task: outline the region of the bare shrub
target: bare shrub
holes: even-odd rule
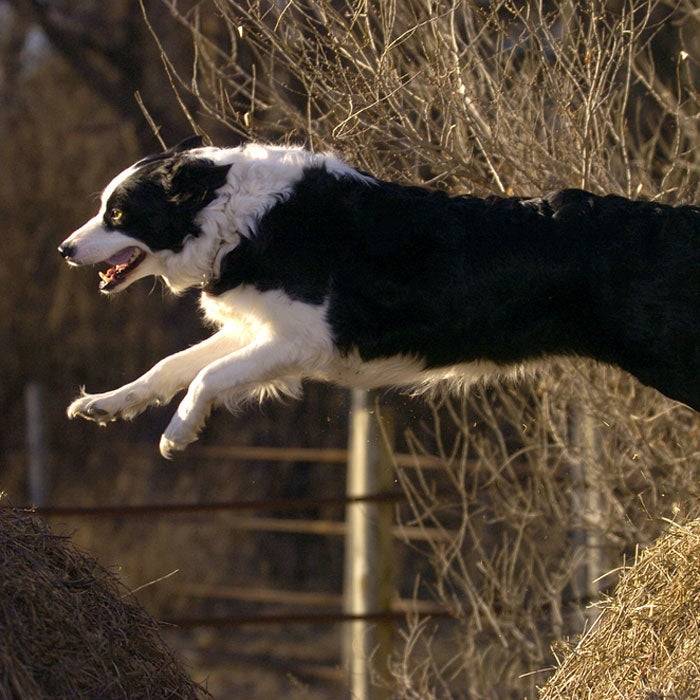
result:
[[[164,0],[175,18],[191,30],[197,57],[191,75],[180,75],[163,55],[174,88],[197,96],[201,111],[238,135],[303,141],[315,149],[333,148],[377,176],[446,188],[454,192],[536,194],[547,189],[570,186],[672,202],[697,199],[698,15],[692,3],[640,0],[582,3],[571,0],[515,2],[361,0],[281,2],[212,0],[185,14],[174,0]],[[414,588],[442,602],[457,623],[446,626],[410,616],[394,668],[395,695],[406,698],[534,696],[552,663],[551,642],[581,631],[590,618],[585,604],[616,577],[599,578],[664,529],[660,516],[680,519],[692,512],[700,466],[697,417],[614,370],[574,361],[549,368],[537,382],[474,392],[468,397],[434,399],[430,419],[406,433],[414,452],[441,456],[442,470],[396,470],[411,506],[403,521],[431,533],[421,553],[433,566]]]
[[[442,3],[329,1],[283,2],[212,0],[201,12],[212,8],[228,30],[226,44],[206,33],[208,23],[198,14],[180,15],[175,0],[164,0],[176,17],[191,28],[197,49],[196,71],[179,82],[182,87],[196,92],[201,108],[241,134],[302,139],[312,147],[341,149],[357,164],[381,176],[448,184],[453,190],[537,192],[553,186],[582,186],[627,194],[689,196],[694,190],[692,147],[697,137],[695,87],[698,69],[682,34],[674,47],[671,85],[658,74],[652,41],[672,18],[692,35],[693,13],[661,2],[577,3],[573,0],[521,3],[505,1],[489,3],[455,1]]]
[[[458,697],[532,697],[552,669],[551,642],[578,634],[598,615],[587,606],[616,582],[620,564],[633,555],[638,543],[648,544],[667,526],[660,517],[683,518],[694,513],[700,464],[692,437],[697,431],[697,419],[685,408],[667,406],[622,377],[631,395],[606,401],[602,411],[603,392],[581,375],[595,370],[571,365],[558,377],[548,376],[532,386],[503,387],[466,398],[433,401],[433,419],[410,430],[409,439],[416,454],[439,454],[445,470],[397,469],[403,491],[411,504],[402,524],[425,529],[427,536],[417,551],[433,565],[417,589],[418,597],[438,600],[460,624],[454,627],[410,617],[404,633],[404,651],[411,659],[399,658],[394,669],[403,697],[442,698],[446,686]],[[580,420],[595,437],[592,445],[576,436]],[[580,404],[582,391],[590,400]]]

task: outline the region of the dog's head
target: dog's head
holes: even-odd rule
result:
[[[100,273],[100,290],[104,293],[120,291],[138,279],[150,275],[161,275],[172,289],[178,290],[195,285],[210,271],[217,251],[217,241],[206,241],[196,216],[216,198],[216,191],[226,184],[230,165],[219,165],[208,157],[211,149],[201,148],[201,139],[195,136],[162,153],[144,158],[116,176],[103,192],[99,212],[59,245],[59,253],[72,265],[106,264],[108,268]]]

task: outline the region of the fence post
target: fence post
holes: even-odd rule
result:
[[[47,505],[47,457],[45,415],[44,407],[45,401],[43,385],[37,381],[29,381],[25,388],[25,408],[27,463],[27,478],[30,503],[39,507]]]
[[[349,504],[346,509],[347,535],[345,550],[344,595],[344,611],[348,614],[359,615],[374,613],[390,612],[393,586],[392,504],[375,502]],[[390,491],[393,483],[393,474],[388,445],[381,434],[377,412],[373,406],[371,393],[353,388],[350,418],[347,493],[349,497],[365,496]],[[392,646],[392,625],[390,621],[374,621],[357,620],[346,624],[343,640],[343,661],[349,675],[349,693],[352,700],[380,700],[391,697],[389,681],[389,662]],[[373,673],[383,684],[372,683]],[[391,425],[383,431],[391,436]]]
[[[601,490],[602,474],[600,437],[596,421],[579,401],[570,408],[570,439],[577,455],[571,467],[571,494],[574,518],[572,534],[574,545],[574,559],[579,563],[572,579],[577,597],[585,601],[595,600],[600,591],[598,578],[607,572],[606,559],[602,534],[604,530],[605,512],[604,496]],[[581,607],[583,621],[589,625],[593,623],[600,612],[584,603]]]

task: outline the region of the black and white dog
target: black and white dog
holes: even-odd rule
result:
[[[107,393],[80,396],[67,410],[70,417],[81,416],[99,423],[135,416],[150,405],[169,402],[178,391],[188,389],[161,440],[160,450],[166,458],[195,440],[214,404],[235,408],[248,399],[300,394],[303,378],[334,382],[347,387],[407,386],[421,390],[444,380],[458,386],[516,371],[552,356],[578,355],[617,365],[670,397],[700,410],[700,208],[633,201],[617,196],[600,197],[580,190],[562,190],[540,198],[449,196],[443,192],[391,184],[359,172],[332,155],[311,153],[303,149],[252,144],[230,149],[205,147],[195,138],[170,150],[141,160],[117,176],[104,191],[99,212],[58,247],[70,265],[106,263],[99,289],[111,294],[148,275],[160,275],[174,292],[201,287],[201,307],[218,331],[204,342],[164,359],[135,381]]]

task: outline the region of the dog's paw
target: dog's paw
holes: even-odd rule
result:
[[[106,393],[93,395],[85,394],[73,401],[66,411],[69,418],[81,417],[95,422],[102,425],[118,419],[130,419],[142,412],[151,404],[160,404],[159,400],[147,391],[133,386],[128,388],[124,387]]]
[[[164,433],[161,437],[159,445],[159,450],[162,457],[168,460],[172,460],[178,452],[182,451],[186,448],[188,443],[177,443],[168,438]]]
[[[167,459],[172,459],[175,452],[182,451],[191,443],[197,440],[198,435],[205,423],[211,407],[203,398],[202,390],[194,383],[189,389],[163,434],[160,441],[160,453]]]
[[[165,459],[172,460],[178,452],[184,451],[187,446],[197,440],[197,432],[180,434],[178,431],[172,431],[169,427],[161,437],[159,445],[159,450],[161,454]]]
[[[67,409],[67,414],[70,419],[80,417],[104,425],[109,422],[116,420],[119,416],[114,407],[111,407],[106,404],[102,395],[95,395],[86,394],[73,401]]]
[[[200,426],[189,421],[185,421],[175,414],[165,431],[161,437],[159,445],[159,449],[162,456],[167,459],[173,459],[176,453],[182,451],[190,444],[196,441]]]

